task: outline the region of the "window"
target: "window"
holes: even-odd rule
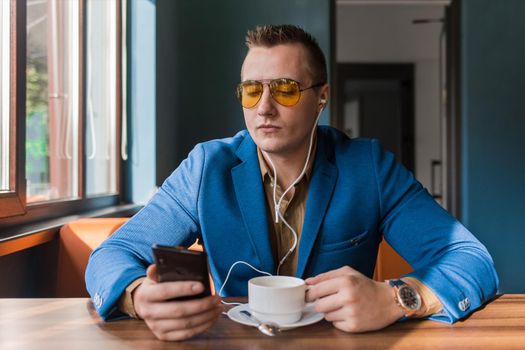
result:
[[[24,37],[15,35],[15,29],[24,24],[23,7],[19,6],[17,0],[0,1],[0,128],[0,218],[23,214],[25,210],[25,189],[23,181],[24,172],[18,172],[17,166],[24,163],[16,158],[24,152],[19,152],[23,139],[20,134],[22,129],[20,116],[24,114],[22,93],[24,74],[20,68],[25,60],[25,48]]]
[[[0,0],[0,219],[0,226],[9,225],[71,214],[86,210],[117,204],[120,197],[120,135],[126,133],[119,128],[124,125],[121,105],[122,97],[122,36],[126,34],[122,29],[124,11],[121,0],[96,0],[74,1],[44,0]]]
[[[9,129],[9,118],[10,114],[9,110],[10,82],[10,78],[9,74],[10,70],[10,27],[9,4],[8,0],[0,2],[0,192],[4,192],[9,191]]]
[[[25,165],[27,185],[27,203],[70,198],[77,198],[79,194],[78,180],[79,176],[79,128],[80,100],[79,91],[80,71],[79,53],[80,31],[80,1],[27,0],[26,118],[26,158]]]
[[[114,193],[117,189],[116,174],[117,166],[116,145],[117,109],[117,77],[118,73],[117,48],[117,25],[116,21],[117,3],[113,1],[88,1],[86,11],[87,32],[86,63],[86,139],[86,195],[91,196],[106,193]]]

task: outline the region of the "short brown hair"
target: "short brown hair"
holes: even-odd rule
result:
[[[257,26],[254,31],[248,30],[246,37],[246,45],[249,49],[255,47],[271,47],[283,44],[293,44],[295,43],[303,45],[307,51],[309,56],[309,65],[314,83],[327,83],[327,70],[325,57],[317,41],[314,37],[298,26],[294,25],[266,25],[262,26]]]

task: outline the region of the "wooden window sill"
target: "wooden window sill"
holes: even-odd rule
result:
[[[71,215],[29,224],[23,224],[4,230],[0,234],[0,256],[11,254],[23,250],[46,243],[54,239],[58,234],[61,227],[70,222],[82,218],[117,217],[130,217],[143,207],[135,204],[124,204],[122,205],[117,205],[97,210],[74,215]]]

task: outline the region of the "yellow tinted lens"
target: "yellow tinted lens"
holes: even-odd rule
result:
[[[272,96],[276,101],[282,105],[287,106],[291,106],[296,105],[300,98],[300,91],[298,83],[292,80],[286,79],[273,80],[270,85],[270,89]]]
[[[259,82],[244,82],[239,85],[238,90],[238,97],[241,103],[244,108],[251,108],[255,106],[261,98],[263,90],[263,85]]]

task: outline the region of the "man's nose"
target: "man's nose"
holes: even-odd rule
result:
[[[269,87],[270,86],[264,85],[262,95],[257,107],[258,109],[258,115],[263,116],[268,116],[275,115],[276,108],[275,107],[275,102],[272,97]]]

